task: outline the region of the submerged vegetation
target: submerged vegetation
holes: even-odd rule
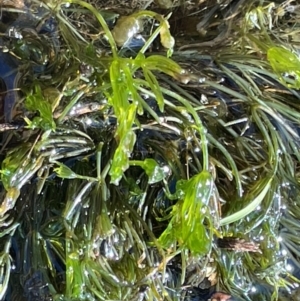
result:
[[[143,301],[208,300],[216,290],[243,300],[297,300],[300,272],[299,212],[300,112],[300,63],[298,38],[300,7],[296,1],[231,0],[190,2],[184,1],[133,1],[33,0],[26,2],[1,1],[0,73],[1,81],[1,116],[0,300],[122,300]]]

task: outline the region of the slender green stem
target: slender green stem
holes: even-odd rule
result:
[[[89,87],[88,85],[85,89],[79,91],[71,100],[65,108],[58,119],[58,123],[61,123],[64,119],[65,117],[73,107],[86,92],[88,91]]]
[[[100,181],[101,177],[101,160],[102,150],[104,143],[102,142],[100,142],[98,146],[96,154],[97,166],[97,177]]]
[[[70,3],[74,4],[78,4],[86,8],[92,12],[98,20],[100,23],[108,39],[112,52],[114,58],[117,58],[117,49],[116,44],[111,32],[108,27],[106,22],[101,14],[97,11],[95,7],[94,7],[90,4],[84,1],[80,0],[68,0],[62,3],[63,4]]]
[[[235,163],[235,162],[231,156],[221,143],[220,143],[210,134],[207,135],[209,141],[217,147],[223,153],[230,165],[232,169],[232,173],[234,174],[236,183],[237,191],[238,196],[241,197],[243,194],[243,190],[239,174],[239,172]]]
[[[165,94],[177,100],[184,105],[184,106],[187,110],[193,117],[195,121],[196,126],[195,129],[199,132],[201,139],[201,145],[203,156],[203,170],[209,171],[209,162],[208,147],[208,143],[206,135],[207,135],[207,130],[204,126],[198,114],[188,100],[187,100],[178,94],[170,90],[161,87],[161,91]],[[164,80],[169,84],[172,82],[167,79]]]

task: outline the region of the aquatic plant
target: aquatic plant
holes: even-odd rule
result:
[[[171,15],[164,16],[152,11],[142,10],[117,19],[117,14],[99,10],[97,4],[79,0],[55,1],[34,1],[19,15],[33,23],[53,21],[54,30],[46,31],[34,29],[37,40],[32,44],[32,35],[24,35],[22,39],[10,38],[9,51],[16,58],[22,74],[21,97],[7,99],[6,111],[16,106],[24,112],[12,116],[12,126],[17,123],[17,132],[3,134],[1,174],[2,189],[1,218],[1,284],[0,299],[16,299],[23,295],[30,300],[37,298],[60,300],[186,300],[193,297],[195,287],[205,283],[249,300],[254,296],[278,300],[283,288],[290,293],[297,285],[297,280],[288,269],[288,261],[298,261],[297,221],[299,217],[297,207],[299,146],[298,59],[296,45],[284,43],[285,35],[291,35],[285,28],[284,16],[297,27],[294,18],[299,9],[289,1],[277,4],[262,1],[211,3],[197,12],[203,19],[197,29],[211,30],[212,38],[190,46],[197,48],[199,52],[177,51],[170,31]],[[53,53],[44,60],[42,42],[46,37]],[[133,48],[130,43],[135,34],[142,34],[140,48]],[[20,287],[13,292],[11,286],[19,274],[23,275]],[[224,45],[208,54],[203,52],[212,45],[220,45],[222,40]],[[88,21],[79,25],[76,15]],[[242,28],[227,39],[236,26]],[[160,54],[155,51],[156,43],[160,45]],[[40,7],[34,14],[34,5]]]

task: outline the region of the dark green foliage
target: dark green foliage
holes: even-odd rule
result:
[[[1,41],[16,60],[22,80],[16,84],[22,90],[14,100],[17,113],[7,112],[20,127],[19,131],[2,134],[1,173],[0,238],[0,300],[90,300],[166,301],[193,300],[195,292],[213,292],[215,286],[245,300],[285,300],[284,292],[295,298],[299,272],[299,183],[300,109],[298,44],[294,33],[298,31],[299,7],[291,1],[205,1],[192,9],[184,3],[175,4],[156,2],[150,10],[142,9],[118,19],[118,12],[102,10],[101,1],[91,2],[79,0],[55,1],[33,1],[18,16],[15,27],[26,19],[35,25],[25,31],[33,32],[37,39],[33,44],[33,34],[22,36],[23,48],[15,48],[16,38],[7,37]],[[189,30],[182,35],[176,24],[184,17],[188,24],[193,15],[197,15],[197,34],[193,36]],[[41,68],[39,59],[46,50],[42,40],[47,39],[47,59]],[[55,29],[49,31],[36,26],[35,19]],[[234,244],[226,248],[219,243],[223,237]],[[153,12],[167,8],[173,11],[172,15]],[[13,19],[12,7],[5,7],[5,12]],[[133,41],[136,37],[142,42],[137,48]],[[174,38],[183,46],[177,50]],[[296,270],[290,271],[290,262]]]

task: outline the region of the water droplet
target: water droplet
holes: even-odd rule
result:
[[[91,125],[92,123],[92,119],[90,118],[86,118],[85,122],[87,126],[88,125]]]
[[[252,286],[251,288],[251,292],[256,292],[257,290],[255,286]]]
[[[286,256],[287,254],[287,252],[284,248],[281,252],[283,256]]]
[[[287,263],[286,268],[287,271],[292,273],[294,269],[294,267],[290,264],[288,264]]]
[[[205,96],[207,95],[201,94],[200,102],[205,105],[206,104],[210,103],[209,102],[207,97]]]

